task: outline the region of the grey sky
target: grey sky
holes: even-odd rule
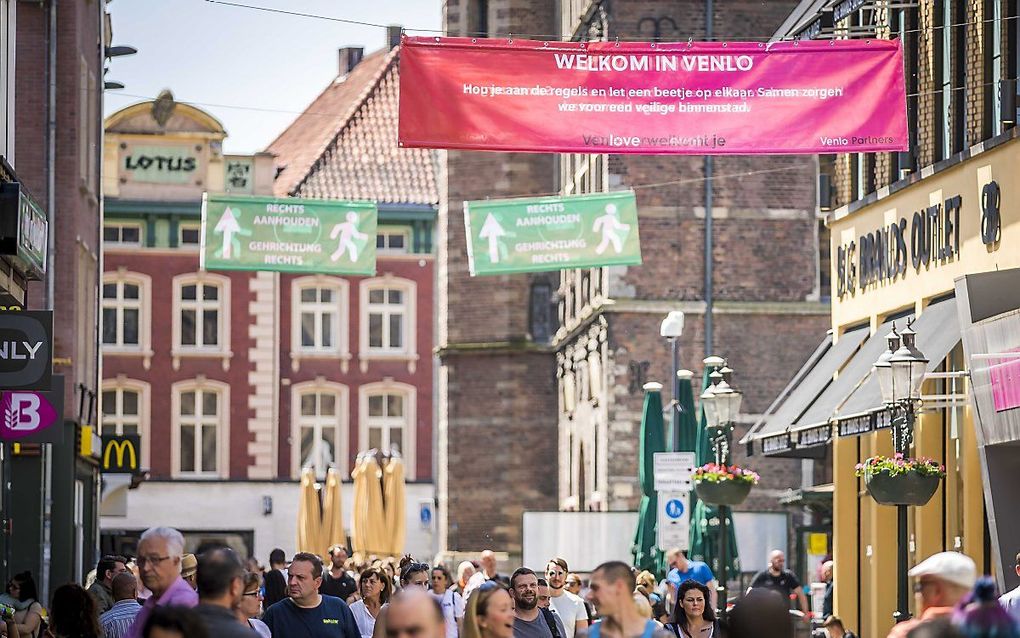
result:
[[[113,45],[130,44],[140,51],[136,55],[112,59],[106,79],[123,82],[126,89],[106,91],[105,114],[157,95],[164,88],[171,88],[177,100],[191,102],[221,120],[229,135],[224,145],[227,152],[250,152],[264,149],[325,87],[338,74],[338,48],[345,46],[364,46],[367,54],[385,45],[385,29],[263,12],[211,3],[204,0],[117,0],[109,4],[113,28]],[[240,3],[382,24],[399,24],[407,28],[441,29],[441,0],[233,0]]]

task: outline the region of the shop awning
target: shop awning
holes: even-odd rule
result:
[[[911,326],[916,333],[916,346],[929,360],[926,369],[927,373],[935,371],[961,339],[955,297],[929,305]],[[867,378],[849,395],[844,403],[838,407],[835,415],[840,435],[855,435],[889,425],[882,400],[877,378],[869,372]],[[882,349],[868,360],[871,366],[884,349],[884,344]],[[884,338],[889,330],[885,328],[877,334]],[[842,422],[849,422],[847,427],[842,426]]]
[[[833,382],[833,375],[851,358],[868,334],[867,326],[863,326],[846,332],[833,344],[832,334],[828,334],[761,419],[742,440],[743,444],[759,441],[764,454],[772,456],[812,457],[819,456],[818,448],[827,444],[830,438],[828,427],[797,431],[796,426],[802,416]]]

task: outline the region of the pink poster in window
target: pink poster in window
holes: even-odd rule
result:
[[[989,370],[992,390],[993,403],[996,413],[1020,407],[1020,357],[1006,359],[1001,363],[993,365]],[[1009,352],[1020,352],[1020,349],[1015,349]]]

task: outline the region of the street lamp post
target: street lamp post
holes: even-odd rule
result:
[[[709,375],[712,383],[701,396],[701,403],[704,408],[707,428],[712,441],[714,455],[716,464],[728,466],[731,464],[731,452],[734,423],[738,415],[743,395],[731,386],[732,369],[725,366]],[[720,617],[725,620],[727,612],[728,594],[727,590],[728,576],[728,531],[727,522],[729,515],[729,505],[717,505],[720,519],[720,556],[719,605]]]
[[[670,443],[672,451],[677,452],[681,451],[680,446],[679,415],[682,408],[679,401],[680,381],[678,376],[680,361],[680,338],[682,334],[684,325],[684,313],[680,311],[671,311],[661,323],[660,328],[660,336],[668,338],[671,344],[672,354],[672,386],[671,425],[672,439]]]
[[[915,333],[908,324],[898,335],[894,327],[887,337],[887,349],[873,365],[878,380],[883,401],[892,414],[892,433],[895,452],[907,457],[912,442],[917,410],[921,401],[921,390],[928,361],[915,346]],[[897,610],[894,614],[894,619],[897,623],[910,619],[908,583],[908,505],[897,504],[897,527],[898,543],[897,564],[898,570],[897,593]]]

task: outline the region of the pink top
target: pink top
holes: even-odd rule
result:
[[[141,638],[143,628],[148,617],[154,607],[172,605],[188,607],[194,607],[198,605],[198,594],[179,576],[171,585],[158,599],[154,595],[146,600],[127,633],[126,638]]]

